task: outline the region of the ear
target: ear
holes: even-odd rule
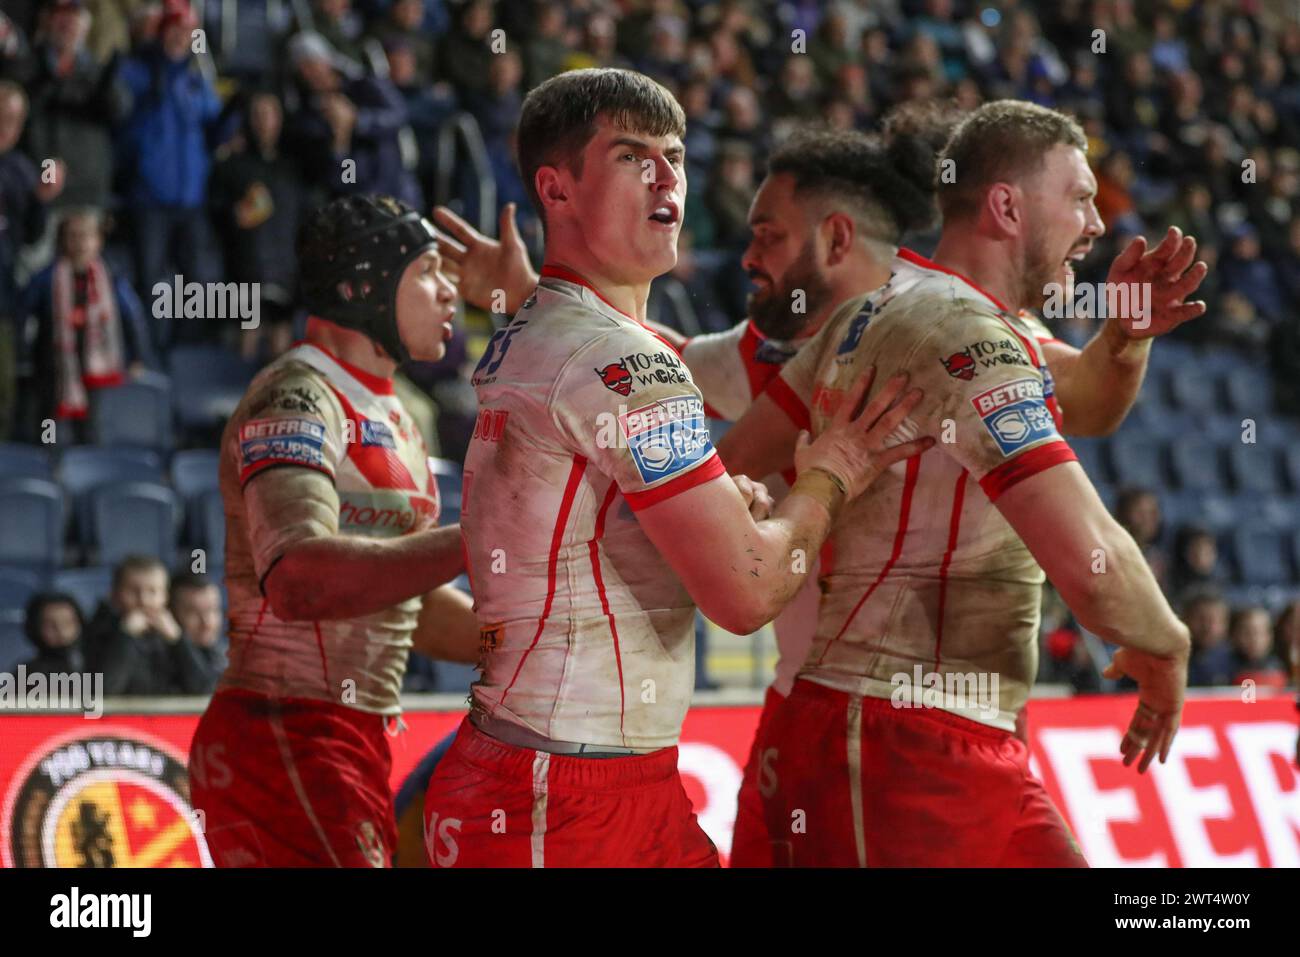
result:
[[[1004,182],[997,182],[990,187],[985,198],[984,211],[997,234],[1004,237],[1021,235],[1025,228],[1025,199],[1023,191],[1019,186]]]
[[[848,258],[852,251],[852,246],[856,233],[856,227],[852,218],[843,212],[834,212],[824,219],[820,228],[822,232],[826,250],[826,262],[829,267],[834,267]]]
[[[549,211],[563,207],[569,202],[567,177],[559,167],[553,166],[541,166],[535,173],[534,185],[538,196],[545,210]]]

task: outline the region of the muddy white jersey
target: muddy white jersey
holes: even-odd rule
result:
[[[1027,477],[1076,458],[1062,437],[1052,381],[1034,328],[966,280],[902,249],[887,285],[847,303],[766,390],[798,426],[819,432],[850,385],[872,364],[879,370],[873,393],[896,371],[906,370],[926,397],[899,430],[899,439],[930,435],[938,442],[931,450],[894,466],[844,511],[823,553],[820,603],[815,641],[799,676],[851,693],[933,705],[1011,731],[1035,676],[1042,570],[993,504],[1001,493]],[[938,682],[953,695],[922,696]]]
[[[305,539],[340,534],[390,538],[437,525],[438,495],[422,436],[393,391],[393,383],[347,364],[312,343],[300,343],[257,375],[223,432],[219,476],[227,525],[225,578],[229,601],[229,662],[218,687],[250,690],[272,697],[297,697],[328,701],[382,714],[400,713],[399,692],[422,600],[418,596],[368,616],[341,620],[283,622],[276,617],[261,589],[262,581],[290,546]],[[322,578],[318,587],[328,589],[331,582]]]
[[[726,474],[710,440],[702,397],[682,359],[666,341],[608,303],[577,274],[548,265],[535,292],[506,327],[495,334],[473,376],[481,414],[466,459],[461,519],[471,583],[483,636],[482,679],[473,686],[474,708],[555,741],[645,749],[675,745],[694,684],[694,604],[682,583],[642,530],[635,512]]]

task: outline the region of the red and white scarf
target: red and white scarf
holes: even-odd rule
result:
[[[61,256],[54,265],[52,306],[57,369],[57,418],[85,419],[88,411],[88,390],[118,385],[125,379],[120,324],[110,277],[101,259],[91,260],[86,269],[86,301],[84,306],[75,305],[75,276],[71,261]],[[82,351],[78,351],[78,329],[84,329]]]

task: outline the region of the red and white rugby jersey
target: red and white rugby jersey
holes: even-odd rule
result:
[[[845,510],[832,534],[821,572],[822,597],[815,640],[800,676],[851,693],[887,698],[925,675],[984,675],[998,677],[997,708],[943,706],[969,718],[1011,731],[1035,676],[1042,570],[991,501],[1022,479],[1076,457],[1062,438],[1050,374],[1031,327],[973,284],[904,249],[887,286],[846,304],[768,388],[768,394],[802,427],[817,432],[867,365],[877,366],[876,392],[895,371],[907,370],[926,397],[900,429],[900,439],[930,434],[939,443],[929,451],[894,466]]]
[[[480,409],[479,425],[467,454],[461,516],[475,605],[484,636],[483,677],[472,689],[475,707],[556,741],[652,749],[675,745],[694,682],[694,605],[683,584],[641,530],[636,512],[726,473],[709,440],[703,400],[680,356],[665,341],[605,301],[576,274],[548,265],[535,292],[506,327],[495,334],[473,376]]]
[[[783,341],[764,337],[750,320],[745,320],[725,331],[693,337],[683,347],[681,354],[704,398],[706,411],[711,417],[731,421],[739,419],[768,384],[779,375],[781,369],[812,337]],[[812,643],[819,595],[815,563],[804,586],[773,622],[778,654],[773,685],[782,696],[787,696]],[[765,483],[777,501],[787,493],[795,475],[792,468],[784,474],[766,477]]]
[[[260,582],[289,545],[310,537],[340,533],[387,539],[437,525],[438,492],[419,430],[393,391],[393,383],[346,364],[315,344],[300,343],[257,375],[225,429],[221,444],[220,482],[227,522],[226,566],[230,627],[229,663],[219,687],[244,689],[275,697],[300,697],[331,701],[382,714],[398,714],[400,687],[421,603],[418,596],[378,613],[353,619],[312,622],[285,622],[278,620],[261,592]]]

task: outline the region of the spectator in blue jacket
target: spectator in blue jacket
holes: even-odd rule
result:
[[[174,254],[176,261],[171,263],[187,281],[212,282],[220,277],[212,261],[217,251],[206,216],[206,194],[211,164],[208,131],[215,126],[221,112],[221,101],[194,63],[191,42],[195,20],[187,5],[168,1],[160,26],[158,43],[148,45],[121,65],[121,80],[133,97],[132,109],[120,142],[127,192],[133,220],[138,289],[145,295],[158,281],[172,281],[168,259]],[[153,330],[158,345],[170,344],[175,330],[161,324]]]

